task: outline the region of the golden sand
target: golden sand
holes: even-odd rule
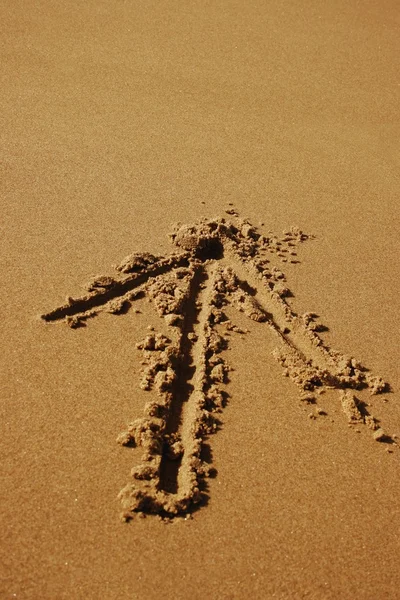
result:
[[[237,2],[186,2],[96,1],[60,3],[44,0],[27,3],[6,1],[2,5],[1,183],[2,243],[2,449],[0,597],[26,599],[175,599],[397,599],[400,586],[399,411],[399,151],[399,14],[396,2]]]

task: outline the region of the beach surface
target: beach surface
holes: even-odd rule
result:
[[[1,280],[1,384],[0,597],[5,599],[86,600],[208,599],[397,600],[400,587],[400,418],[399,107],[400,13],[396,2],[289,2],[89,0],[84,2],[1,1]],[[150,466],[156,475],[137,476]]]

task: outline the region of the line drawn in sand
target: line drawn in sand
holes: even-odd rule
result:
[[[155,513],[167,518],[193,510],[203,499],[204,479],[214,471],[203,458],[205,439],[218,429],[219,417],[228,396],[224,386],[228,381],[229,367],[223,356],[231,332],[245,333],[226,316],[223,309],[229,305],[267,328],[276,337],[276,348],[273,353],[288,377],[298,386],[302,401],[316,404],[316,394],[332,388],[338,390],[342,409],[350,424],[369,427],[375,440],[398,445],[396,436],[389,436],[355,394],[356,390],[368,389],[372,395],[389,391],[389,386],[354,359],[332,349],[324,343],[317,332],[324,330],[312,312],[297,316],[287,299],[291,294],[284,274],[269,261],[274,254],[284,262],[297,262],[296,246],[312,237],[293,227],[281,237],[260,234],[247,220],[242,220],[233,208],[226,211],[233,219],[203,219],[193,225],[177,225],[170,237],[177,250],[167,256],[155,256],[149,253],[134,253],[116,267],[116,277],[101,276],[92,279],[86,286],[87,293],[79,298],[66,298],[68,302],[41,316],[47,322],[63,320],[72,328],[80,327],[101,312],[126,313],[134,301],[145,297],[152,302],[168,328],[169,337],[152,331],[137,346],[143,354],[144,368],[140,385],[145,390],[153,390],[152,399],[145,405],[143,416],[135,420],[117,439],[124,446],[140,446],[143,451],[141,462],[131,470],[131,481],[118,493],[123,507],[123,518],[128,521],[136,514]]]

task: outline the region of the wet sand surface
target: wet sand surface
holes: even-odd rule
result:
[[[74,2],[63,4],[48,2],[2,2],[1,184],[2,430],[1,541],[1,597],[25,599],[206,598],[396,599],[399,590],[400,506],[398,486],[400,464],[399,353],[399,76],[399,12],[395,2],[337,3],[221,2]],[[351,389],[363,409],[380,421],[378,430],[356,420],[350,398],[324,384],[315,404],[302,399],[293,369],[286,378],[281,360],[272,354],[280,343],[273,327],[238,310],[237,290],[227,290],[226,316],[240,331],[229,331],[219,364],[229,367],[225,380],[216,383],[227,393],[216,434],[202,435],[202,456],[215,472],[202,482],[201,501],[187,506],[178,518],[129,505],[135,518],[122,522],[120,492],[131,479],[130,470],[143,462],[143,448],[116,444],[117,436],[144,414],[144,407],[157,393],[142,388],[144,350],[136,345],[153,334],[171,337],[171,327],[157,309],[157,296],[139,298],[118,315],[103,310],[77,328],[39,318],[89,291],[84,287],[93,276],[125,277],[112,267],[134,252],[163,256],[190,251],[167,238],[176,223],[195,224],[202,218],[235,223],[246,218],[266,240],[296,227],[313,237],[298,246],[293,263],[270,247],[270,265],[284,272],[291,295],[282,298],[296,315],[313,312],[327,329],[318,333],[324,345],[354,359],[390,385],[382,394],[370,395],[368,389]],[[202,392],[194,373],[203,359],[209,312],[199,306],[184,333],[182,382]],[[223,259],[201,255],[200,266],[207,273],[197,296],[204,307],[219,264],[233,268],[241,281],[248,272],[226,251]],[[252,274],[247,291],[277,316]],[[183,407],[170,431],[190,440]],[[373,439],[380,427],[391,440]],[[286,338],[302,343],[297,333],[287,332]],[[186,394],[193,408],[197,398]]]

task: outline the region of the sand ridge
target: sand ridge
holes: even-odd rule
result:
[[[327,389],[338,389],[343,412],[351,425],[366,425],[373,433],[374,440],[398,446],[397,440],[382,429],[377,418],[370,414],[366,404],[354,396],[354,390],[368,389],[372,395],[387,392],[390,386],[354,359],[328,347],[317,333],[324,330],[314,313],[296,314],[289,303],[290,293],[284,273],[270,262],[273,256],[283,262],[298,262],[296,247],[312,237],[294,227],[284,232],[283,237],[262,235],[249,221],[240,219],[237,211],[231,208],[226,211],[231,218],[203,219],[193,225],[177,224],[170,237],[177,250],[167,257],[157,257],[149,253],[133,253],[117,265],[115,277],[101,276],[93,278],[86,286],[88,293],[79,298],[66,298],[68,302],[41,316],[47,323],[63,319],[72,328],[84,326],[87,320],[103,311],[117,314],[128,311],[135,301],[147,297],[170,331],[169,337],[152,331],[137,346],[142,353],[144,365],[140,387],[152,393],[152,399],[145,406],[143,416],[133,421],[118,438],[119,444],[140,446],[143,451],[141,462],[132,469],[130,482],[119,493],[123,509],[122,517],[127,521],[137,514],[158,514],[165,518],[187,513],[205,500],[205,479],[214,469],[203,457],[204,442],[219,426],[218,414],[224,408],[229,369],[223,354],[229,343],[228,333],[232,331],[243,333],[225,314],[224,307],[230,305],[261,325],[266,325],[276,338],[277,346],[273,353],[286,375],[299,387],[301,400],[317,405],[317,397]],[[318,408],[315,414],[326,415],[326,411]]]

